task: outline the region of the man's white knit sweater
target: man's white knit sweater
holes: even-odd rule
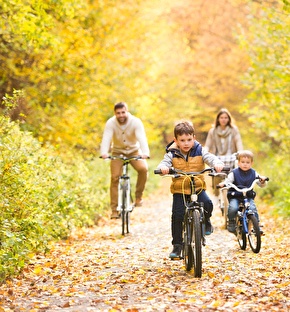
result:
[[[149,156],[149,149],[145,131],[142,121],[138,118],[129,113],[126,124],[122,125],[119,123],[115,116],[111,117],[106,123],[103,135],[101,146],[101,155],[109,153],[110,150],[112,154],[119,154],[128,155],[137,152],[141,155],[145,155]]]

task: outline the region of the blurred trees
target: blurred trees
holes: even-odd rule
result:
[[[259,7],[251,6],[252,14],[248,14],[249,26],[249,32],[241,38],[241,44],[249,54],[250,64],[249,68],[244,76],[243,81],[244,85],[248,87],[249,95],[244,102],[243,111],[248,115],[251,126],[248,130],[248,134],[253,140],[251,147],[260,152],[263,156],[262,167],[265,172],[272,177],[272,182],[269,190],[274,196],[276,208],[283,214],[290,214],[290,189],[288,181],[288,174],[290,167],[290,79],[290,50],[289,46],[290,40],[290,15],[289,17],[290,7],[288,1],[276,1],[272,7],[265,6]]]
[[[11,113],[11,119],[20,119],[22,129],[31,131],[38,140],[58,147],[60,153],[70,148],[90,154],[97,155],[105,121],[113,114],[113,103],[121,100],[128,102],[130,111],[140,117],[144,122],[152,151],[160,150],[170,138],[174,122],[178,119],[187,118],[192,120],[197,130],[197,140],[203,142],[219,108],[226,107],[231,111],[241,131],[245,147],[257,152],[263,150],[271,157],[281,150],[283,155],[289,155],[289,47],[289,15],[286,10],[289,5],[286,0],[268,1],[237,0],[179,1],[159,0],[137,1],[129,0],[83,1],[79,0],[41,1],[2,0],[0,4],[0,60],[1,64],[0,83],[0,96],[11,95],[14,89],[23,91],[24,96],[19,99],[18,105]]]
[[[50,141],[56,144],[91,150],[98,146],[104,122],[112,113],[112,105],[119,100],[127,101],[132,111],[144,119],[150,141],[158,145],[171,130],[174,120],[181,118],[192,118],[199,131],[207,132],[217,107],[237,105],[244,95],[243,87],[238,84],[238,75],[244,68],[243,56],[239,51],[233,35],[238,20],[242,22],[244,15],[242,8],[233,6],[230,0],[224,0],[218,5],[211,1],[204,4],[202,0],[194,3],[185,0],[176,4],[166,0],[158,1],[154,0],[143,2],[114,0],[94,3],[89,1],[48,1],[44,3],[34,0],[28,2],[3,0],[1,4],[1,21],[0,52],[3,71],[1,78],[0,94],[10,93],[15,89],[25,89],[26,101],[22,102],[20,110],[27,116],[23,128],[31,131],[41,140]],[[235,116],[236,107],[231,107]]]

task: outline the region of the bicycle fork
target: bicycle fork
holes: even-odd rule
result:
[[[199,211],[199,221],[201,225],[201,235],[202,245],[205,246],[206,244],[205,233],[204,212],[203,203],[202,203],[193,202],[189,204],[187,209],[192,211],[197,210]],[[192,213],[191,212],[189,219],[188,217],[189,223],[190,224],[192,224],[194,222],[193,219]]]
[[[250,204],[248,200],[246,198],[243,205],[239,207],[239,209],[238,213],[240,218],[242,222],[241,223],[243,226],[243,230],[245,234],[248,234],[248,216],[250,215],[254,215],[254,213],[250,208]],[[242,208],[245,207],[245,212],[243,215]]]
[[[119,179],[118,199],[118,204],[117,211],[124,211],[122,210],[128,211],[132,211],[132,208],[130,204],[130,180],[129,176],[121,176]]]

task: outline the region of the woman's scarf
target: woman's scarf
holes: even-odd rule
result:
[[[228,126],[224,129],[226,130],[222,130],[220,126],[217,126],[214,130],[213,132],[215,145],[216,149],[216,155],[225,155],[231,153],[231,149],[230,144],[231,146],[232,132],[232,128]]]

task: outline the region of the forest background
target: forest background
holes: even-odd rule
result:
[[[40,1],[2,0],[0,4],[1,19],[0,36],[0,95],[3,100],[0,121],[0,187],[1,191],[0,208],[0,280],[4,279],[20,271],[34,253],[47,251],[51,241],[66,237],[74,227],[96,225],[99,218],[108,212],[109,164],[99,159],[99,147],[105,122],[113,113],[113,104],[119,101],[127,101],[131,113],[141,118],[145,126],[151,151],[150,168],[151,172],[164,154],[164,147],[171,138],[174,123],[180,119],[190,119],[194,124],[198,141],[203,143],[219,109],[225,107],[230,110],[241,133],[244,147],[255,152],[255,169],[271,178],[267,188],[259,193],[271,208],[273,214],[288,219],[290,214],[290,187],[288,179],[290,152],[290,132],[289,1],[218,0],[173,1],[167,0],[112,0],[102,1],[78,0]],[[152,192],[159,180],[151,174],[146,192]]]

